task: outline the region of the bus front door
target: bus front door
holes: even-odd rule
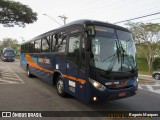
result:
[[[78,80],[79,74],[79,56],[80,40],[80,34],[73,34],[75,35],[70,35],[69,38],[69,44],[67,56],[67,73],[68,79],[66,83],[65,83],[67,87],[66,86],[66,91],[72,95],[76,97],[80,96],[79,95],[79,86],[78,88],[79,84]]]

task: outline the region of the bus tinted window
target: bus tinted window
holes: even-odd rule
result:
[[[26,43],[28,44],[25,44],[25,47],[24,52],[27,53],[28,53],[29,50],[28,45],[30,44]]]
[[[30,53],[34,53],[34,42],[30,42],[32,43],[29,43],[29,51]]]
[[[58,51],[56,52],[65,52],[66,44],[66,40],[63,36],[59,38],[57,48]]]
[[[76,35],[78,36],[74,36],[70,37],[69,42],[69,46],[68,57],[68,61],[69,59],[72,63],[77,64],[79,64],[77,62],[77,58],[80,44],[80,35]]]
[[[4,52],[4,56],[14,56],[15,54],[13,50],[7,50]]]
[[[50,42],[49,38],[43,38],[42,41],[42,52],[50,52]]]
[[[53,34],[52,45],[52,52],[65,52],[66,46],[66,34],[63,32],[59,33],[58,33],[54,35]]]
[[[51,44],[52,42],[52,52],[54,52],[55,51],[56,39],[55,35],[52,35]]]
[[[21,45],[21,53],[25,52],[24,51],[24,45]]]
[[[35,53],[37,53],[41,52],[41,40],[36,40],[35,43],[35,50],[34,48]]]

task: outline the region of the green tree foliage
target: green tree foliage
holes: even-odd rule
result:
[[[151,72],[153,65],[153,63],[156,57],[160,55],[158,54],[160,50],[160,24],[146,23],[148,24],[140,23],[128,23],[126,24],[130,26],[129,30],[130,29],[132,33],[136,44],[137,50],[137,56],[142,58],[146,58],[148,64],[149,72]]]
[[[37,13],[32,11],[33,10],[26,5],[24,5],[19,2],[12,1],[8,0],[0,0],[0,24],[2,24],[6,27],[14,27],[14,25],[17,25],[21,27],[25,27],[25,24],[29,24],[35,22],[37,19]]]
[[[3,48],[8,47],[12,48],[13,49],[17,52],[21,51],[20,50],[20,44],[18,44],[18,41],[14,39],[10,38],[4,38],[3,41],[0,42],[0,49],[3,50]]]

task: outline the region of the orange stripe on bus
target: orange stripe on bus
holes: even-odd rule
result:
[[[78,78],[71,76],[63,74],[64,77],[70,79],[83,83],[86,83],[86,80]]]
[[[30,64],[28,65],[37,69],[42,70],[47,72],[54,73],[54,71],[48,70],[43,68],[35,63],[32,58],[29,54],[26,54],[27,63]],[[62,73],[63,77],[74,80],[75,81],[77,81],[83,83],[83,84],[86,83],[86,80],[78,78],[71,76],[63,74]]]

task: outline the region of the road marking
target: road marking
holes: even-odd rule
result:
[[[138,88],[141,89],[152,92],[160,94],[160,84],[158,83],[154,83],[156,84],[150,84],[152,85],[146,84],[139,84]]]
[[[7,66],[13,73],[15,73],[15,74],[19,79],[23,84],[24,82],[15,72],[11,69],[11,68]]]
[[[9,83],[17,83],[19,82],[10,81],[6,80],[8,81],[4,80],[0,80],[0,81],[5,82],[2,84]],[[0,84],[1,84],[1,83],[0,82]]]
[[[12,69],[8,66],[6,67],[2,70],[0,72],[0,84],[24,84],[24,82]]]

